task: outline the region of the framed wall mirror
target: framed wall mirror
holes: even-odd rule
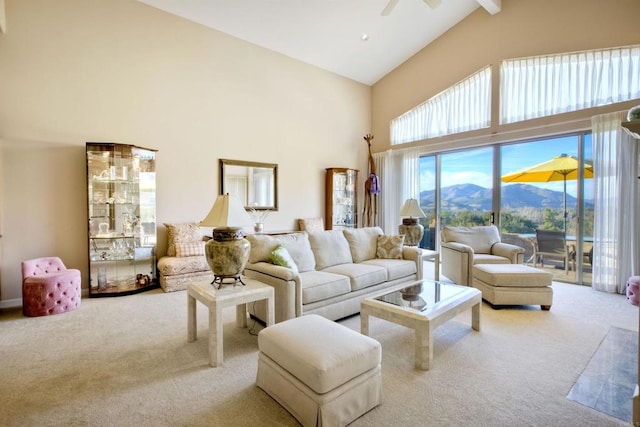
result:
[[[220,194],[225,194],[227,193],[240,199],[246,209],[252,208],[258,210],[278,210],[277,183],[277,164],[224,159],[219,159],[220,175]]]

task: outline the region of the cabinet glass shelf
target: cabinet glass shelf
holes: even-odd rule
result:
[[[124,144],[87,142],[86,147],[88,200],[87,204],[88,214],[89,286],[89,297],[96,297],[126,295],[157,287],[156,272],[156,227],[155,196],[156,192],[155,177],[155,150]]]
[[[357,203],[357,179],[358,171],[354,169],[342,168],[327,168],[326,173],[325,221],[327,230],[336,229],[354,228],[357,227],[358,214]]]

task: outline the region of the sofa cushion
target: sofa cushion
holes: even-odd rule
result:
[[[249,261],[250,263],[265,262],[271,262],[271,252],[280,244],[287,249],[300,272],[310,271],[316,269],[316,262],[309,241],[309,237],[307,233],[292,233],[288,234],[275,236],[263,235],[247,235],[246,238],[250,242],[251,246]]]
[[[387,270],[387,281],[392,281],[397,279],[414,275],[417,273],[416,268],[416,262],[408,260],[384,259],[374,259],[363,262],[366,264],[382,267]]]
[[[271,260],[273,264],[282,266],[290,269],[297,273],[298,269],[296,264],[287,250],[281,243],[271,252]]]
[[[460,227],[444,226],[441,232],[441,235],[444,242],[456,242],[468,245],[474,250],[474,253],[487,254],[491,253],[491,247],[496,243],[500,242],[500,235],[497,227],[492,225],[490,226]]]
[[[270,253],[277,247],[279,243],[275,241],[273,237],[268,235],[252,234],[244,237],[250,242],[251,247],[250,250],[249,263],[266,262],[270,262]]]
[[[383,235],[378,237],[377,241],[377,245],[376,258],[387,259],[403,259],[403,252],[404,235]]]
[[[387,269],[383,267],[374,265],[370,265],[366,263],[348,263],[331,266],[322,271],[343,275],[349,277],[352,292],[361,289],[376,285],[387,281]]]
[[[201,242],[203,237],[201,229],[197,223],[178,223],[174,224],[170,223],[164,223],[168,234],[168,239],[167,256],[176,256],[176,251],[175,244],[181,243]]]
[[[383,234],[383,230],[379,227],[366,227],[362,228],[343,229],[343,233],[348,242],[353,262],[355,263],[359,263],[376,257],[376,253],[378,237]]]
[[[315,259],[316,269],[321,270],[339,264],[352,263],[352,258],[348,242],[341,230],[326,230],[328,231],[313,232],[309,233],[309,240]]]
[[[314,270],[306,272],[300,274],[300,282],[302,290],[302,304],[307,304],[335,297],[341,295],[349,293],[351,289],[349,278],[343,275],[335,274],[327,272]]]
[[[474,258],[473,260],[474,264],[510,264],[511,262],[509,259],[501,256],[485,254],[474,254]]]

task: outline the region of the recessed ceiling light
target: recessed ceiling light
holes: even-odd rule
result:
[[[361,40],[364,41],[368,41],[369,39],[369,38],[368,34],[364,33],[361,36]]]

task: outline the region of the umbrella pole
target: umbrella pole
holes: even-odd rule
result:
[[[567,229],[567,217],[566,198],[566,174],[564,174],[564,186],[563,201],[564,229],[564,233],[566,239]]]

